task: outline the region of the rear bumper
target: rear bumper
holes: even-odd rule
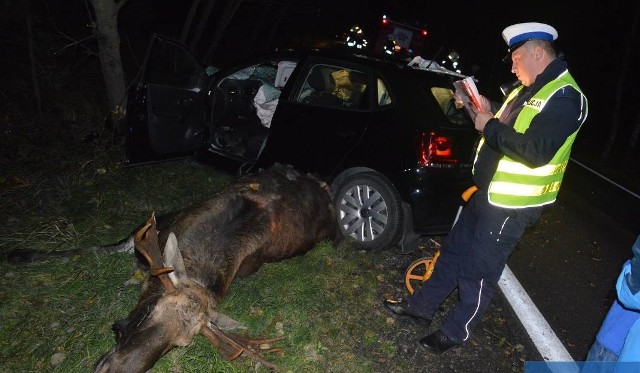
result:
[[[423,235],[437,235],[449,233],[459,208],[464,203],[461,196],[462,192],[472,185],[470,169],[460,168],[439,169],[435,168],[417,168],[403,171],[403,180],[400,184],[402,189],[400,192],[403,199],[410,206],[413,220],[414,232]]]

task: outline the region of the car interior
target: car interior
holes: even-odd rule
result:
[[[216,89],[212,112],[212,146],[227,153],[246,158],[256,158],[265,143],[269,130],[272,117],[278,102],[281,91],[296,65],[294,61],[281,61],[256,65],[240,70],[221,80]]]
[[[302,90],[296,101],[306,104],[329,107],[356,109],[367,109],[368,101],[363,97],[366,97],[367,86],[367,75],[360,72],[339,67],[319,64],[313,67],[306,78]]]

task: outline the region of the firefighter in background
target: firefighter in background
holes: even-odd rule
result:
[[[363,30],[357,25],[353,25],[350,29],[345,38],[345,46],[360,49],[366,49],[368,45],[368,41],[365,36]]]
[[[420,344],[429,351],[441,353],[468,341],[489,305],[497,289],[497,283],[508,258],[527,227],[533,225],[542,214],[544,207],[555,201],[569,158],[571,147],[581,126],[587,117],[587,100],[568,70],[566,62],[558,58],[554,45],[558,33],[552,26],[539,23],[521,23],[504,28],[502,35],[508,46],[512,72],[522,84],[508,95],[502,107],[494,114],[488,99],[480,97],[482,110],[471,109],[469,113],[474,121],[476,129],[483,134],[474,163],[473,178],[478,190],[470,199],[445,241],[431,278],[405,300],[385,300],[383,307],[392,314],[411,318],[423,326],[430,325],[433,316],[447,297],[457,287],[459,298],[453,309],[448,311],[440,328],[420,340]]]

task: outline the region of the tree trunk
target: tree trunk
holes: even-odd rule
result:
[[[632,159],[637,149],[638,138],[640,134],[640,112],[635,119],[635,123],[632,129],[629,140],[627,148],[627,158]]]
[[[628,156],[632,156],[635,152],[637,145],[638,138],[640,131],[640,114],[638,114],[636,118],[635,123],[630,136],[626,151]],[[640,21],[640,6],[636,6],[631,27],[631,41],[635,41]],[[627,47],[630,55],[631,54],[631,50],[635,50],[635,46],[628,45]]]
[[[251,27],[251,31],[250,36],[245,45],[248,47],[244,49],[243,58],[248,58],[252,56],[255,52],[263,52],[265,49],[264,40],[260,40],[260,36],[263,35],[265,30],[263,28],[270,13],[271,7],[268,5],[262,4],[258,4],[259,6],[263,6],[263,11],[261,11],[257,19],[253,23]],[[277,25],[269,24],[273,28],[277,28]],[[262,42],[259,46],[260,41]]]
[[[118,4],[113,0],[90,0],[92,6],[95,13],[95,17],[94,34],[97,38],[99,51],[98,52],[105,84],[107,95],[108,108],[110,113],[109,120],[113,126],[124,116],[126,105],[126,88],[125,77],[122,65],[120,49],[120,40],[118,30],[118,12],[127,0],[121,0]]]
[[[37,62],[35,52],[33,29],[33,22],[31,12],[30,0],[25,0],[27,31],[27,39],[31,71],[31,75],[34,93],[36,100],[36,107],[38,118],[41,123],[44,122],[44,116],[42,106],[41,96],[37,74]]]
[[[236,12],[244,0],[228,0],[225,5],[224,10],[216,26],[213,38],[210,47],[205,56],[204,61],[210,62],[215,51],[219,44],[224,32],[231,21]]]
[[[196,13],[201,4],[202,0],[193,0],[191,6],[184,23],[181,33],[180,37],[180,41],[184,44],[186,44],[187,39],[192,26],[193,21]]]
[[[606,160],[610,157],[612,148],[613,148],[619,129],[621,120],[621,109],[623,97],[623,91],[625,80],[629,66],[629,48],[625,52],[625,56],[621,63],[619,76],[616,84],[614,104],[612,111],[611,124],[608,132],[609,134],[606,142],[601,153],[601,157]]]
[[[272,50],[274,46],[273,46],[278,30],[279,26],[281,25],[287,14],[288,9],[284,7],[279,8],[281,9],[276,10],[276,14],[274,18],[271,22],[271,27],[270,31],[268,35],[265,39],[265,47],[266,47]]]
[[[633,41],[638,27],[638,20],[640,13],[640,7],[636,4],[632,23],[628,32],[624,55],[620,64],[619,74],[615,91],[615,99],[614,106],[612,110],[612,114],[611,125],[608,138],[604,146],[601,156],[605,160],[610,157],[621,123],[621,112],[624,95],[623,93],[625,84],[627,79],[627,74],[629,70],[631,58],[636,46]]]
[[[209,20],[211,14],[213,10],[217,0],[208,0],[207,4],[202,13],[199,17],[199,21],[196,27],[194,34],[189,43],[189,47],[192,51],[197,52],[197,47],[200,41],[203,32]]]

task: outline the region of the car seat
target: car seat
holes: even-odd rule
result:
[[[307,84],[314,90],[310,94],[302,99],[303,103],[322,106],[329,106],[342,107],[343,101],[332,93],[335,88],[335,82],[330,73],[324,74],[324,70],[315,66],[307,78]]]

